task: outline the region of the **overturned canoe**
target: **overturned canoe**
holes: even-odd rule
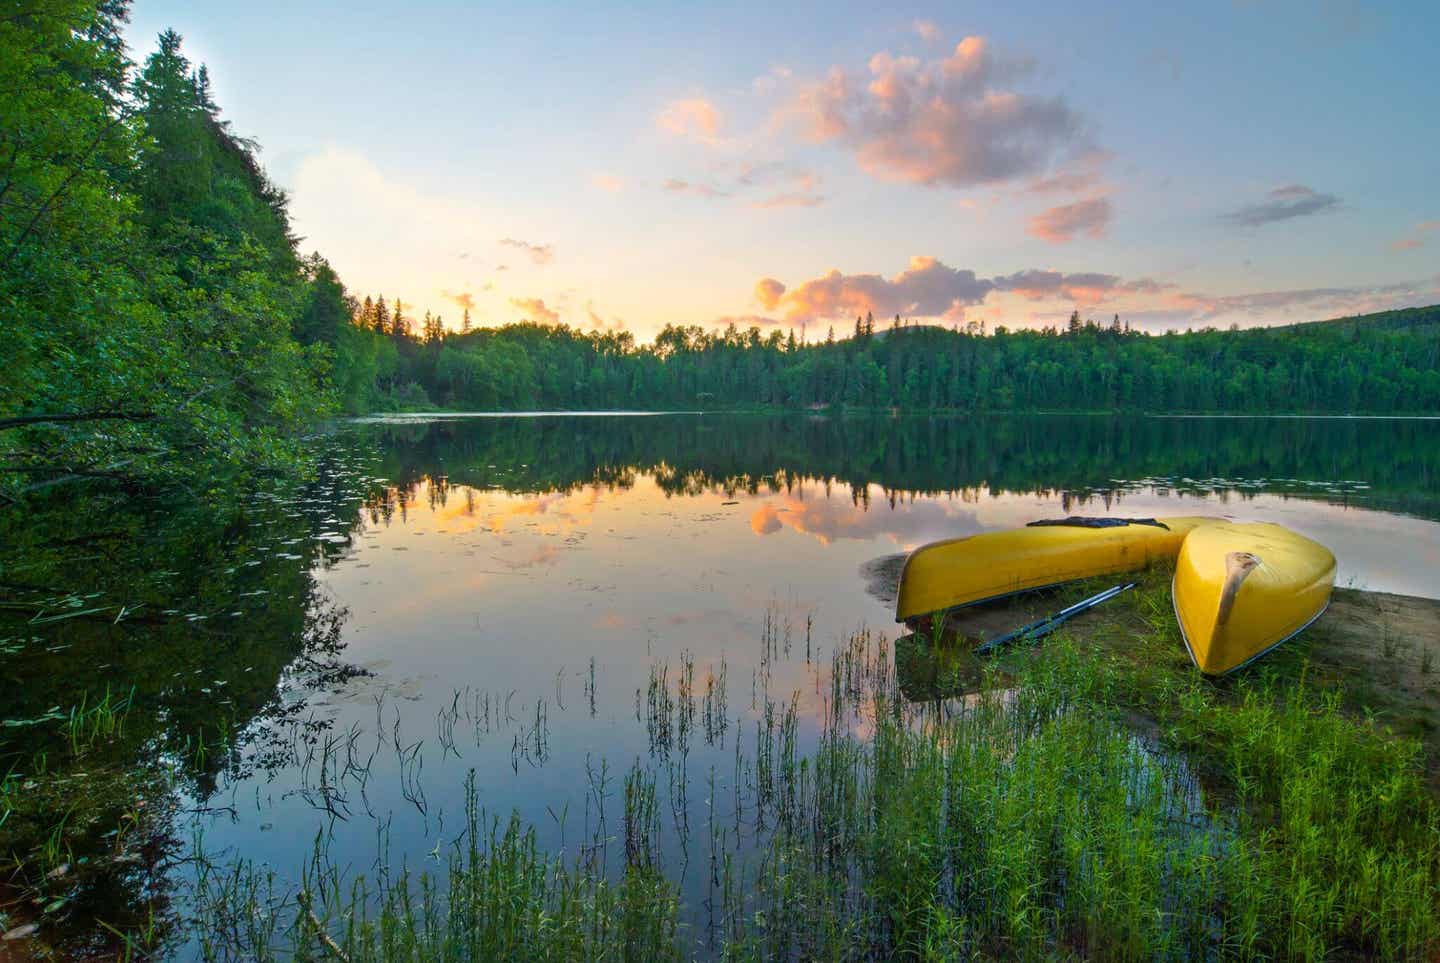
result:
[[[1189,654],[1201,672],[1219,676],[1249,663],[1303,630],[1324,612],[1329,603],[1335,574],[1335,557],[1326,547],[1276,524],[1223,522],[1197,529],[1186,538],[1178,556],[1172,591],[1176,616]]]
[[[896,621],[903,621],[941,611],[1088,577],[1140,570],[1155,561],[1174,559],[1187,533],[1199,526],[1216,520],[1203,517],[1176,517],[1158,519],[1072,518],[1040,521],[1019,529],[991,532],[932,543],[916,549],[907,559],[901,575],[896,604]]]

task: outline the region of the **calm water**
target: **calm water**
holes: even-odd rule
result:
[[[555,852],[571,850],[595,830],[602,796],[613,813],[624,772],[635,764],[661,774],[671,818],[711,819],[706,778],[714,771],[721,819],[735,816],[722,802],[769,700],[795,704],[802,748],[813,738],[826,696],[832,649],[861,626],[895,635],[889,608],[866,590],[865,564],[929,541],[1068,513],[1146,515],[1206,513],[1279,521],[1329,545],[1339,557],[1341,584],[1440,598],[1440,421],[1086,418],[868,419],[574,415],[533,417],[387,418],[343,425],[318,440],[320,476],[298,487],[277,479],[218,485],[213,495],[183,505],[71,502],[6,525],[4,589],[26,613],[3,625],[7,717],[35,717],[105,691],[134,693],[132,715],[112,761],[166,758],[183,777],[166,844],[153,847],[144,872],[117,870],[77,897],[77,912],[182,893],[188,865],[174,861],[198,829],[208,851],[259,860],[293,881],[319,833],[333,863],[371,872],[380,843],[394,863],[432,867],[459,832],[464,778],[474,769],[481,806],[502,817],[517,809]],[[665,859],[684,883],[701,933],[706,873],[673,838]],[[700,708],[683,733],[657,726],[656,691],[672,699],[691,692]],[[43,726],[8,738],[7,751],[44,746]],[[689,791],[672,791],[676,765],[689,774]]]

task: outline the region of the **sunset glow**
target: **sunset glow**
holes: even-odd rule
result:
[[[1180,14],[1145,6],[1098,16],[1059,4],[1025,11],[921,5],[911,10],[781,11],[770,6],[614,16],[596,9],[550,5],[479,10],[441,2],[390,15],[345,8],[345,39],[323,29],[341,10],[332,4],[194,5],[169,1],[138,4],[127,37],[142,50],[164,24],[183,33],[195,59],[215,67],[219,97],[236,129],[265,143],[267,168],[291,194],[295,227],[352,288],[440,314],[455,329],[467,308],[478,325],[525,319],[634,333],[643,342],[669,322],[843,331],[857,313],[1017,327],[1057,324],[1073,309],[1107,320],[1116,313],[1143,330],[1278,323],[1433,302],[1440,293],[1433,163],[1440,95],[1422,70],[1435,13],[1418,4],[1369,11],[1338,5],[1225,4]],[[1348,135],[1337,140],[1327,118],[1345,116]]]

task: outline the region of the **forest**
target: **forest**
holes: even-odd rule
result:
[[[1440,411],[1440,306],[1321,324],[1151,335],[1134,331],[1118,317],[1097,324],[1074,315],[1063,330],[955,330],[898,319],[859,318],[818,342],[797,342],[793,331],[669,325],[648,345],[625,333],[599,333],[526,321],[451,329],[437,316],[408,317],[400,300],[352,297],[323,255],[302,253],[288,216],[286,194],[264,173],[255,143],[235,132],[215,102],[208,70],[187,60],[178,34],[167,31],[140,64],[131,63],[122,40],[126,0],[41,0],[0,21],[0,266],[0,308],[6,316],[6,364],[0,367],[0,497],[11,499],[78,480],[107,479],[126,484],[193,479],[198,464],[285,466],[297,432],[338,413],[435,408],[811,409],[816,407],[968,411],[1068,411],[1414,413]]]
[[[452,408],[812,409],[816,407],[948,411],[1319,413],[1416,413],[1440,411],[1440,305],[1335,321],[1268,328],[1193,331],[1151,335],[1130,329],[1117,315],[1102,325],[1074,314],[1064,329],[964,331],[897,318],[881,331],[872,317],[856,318],[853,331],[809,344],[797,342],[793,331],[667,325],[651,345],[637,345],[628,333],[597,333],[525,322],[485,328],[451,332],[428,314],[417,327],[388,311],[384,300],[367,299],[356,308],[354,327],[390,337],[391,347],[373,352],[380,361],[365,408],[437,405]]]

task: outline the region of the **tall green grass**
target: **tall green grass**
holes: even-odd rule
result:
[[[1087,957],[1121,960],[1221,958],[1425,958],[1440,940],[1440,820],[1419,764],[1417,747],[1342,713],[1335,697],[1261,679],[1221,689],[1184,675],[1148,688],[1147,720],[1138,720],[1134,669],[1057,640],[1019,657],[1012,677],[989,671],[979,691],[961,700],[915,705],[900,698],[886,642],[861,633],[835,653],[822,729],[814,752],[800,753],[795,699],[763,699],[748,759],[737,749],[734,785],[718,791],[713,771],[705,787],[710,816],[705,908],[681,904],[681,886],[657,855],[671,832],[689,838],[689,819],[666,822],[661,797],[689,778],[668,755],[665,784],[638,763],[625,778],[620,829],[625,859],[605,866],[606,829],[568,855],[546,855],[529,826],[481,813],[470,790],[465,831],[440,871],[349,877],[330,865],[319,843],[298,887],[285,890],[270,873],[241,864],[222,869],[204,861],[195,894],[195,942],[206,959],[485,960],[1033,959]],[[647,713],[681,713],[698,690],[683,667],[673,697],[664,671],[651,676]],[[717,811],[733,792],[732,812]]]

